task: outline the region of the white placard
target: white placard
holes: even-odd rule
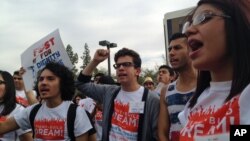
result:
[[[74,68],[67,53],[60,37],[59,31],[58,29],[56,30],[40,40],[24,51],[21,55],[21,63],[22,67],[26,70],[26,72],[23,76],[24,84],[27,91],[32,90],[34,85],[34,81],[35,81],[37,76],[37,72],[45,67],[46,64],[53,61],[53,62],[57,62],[63,64],[70,69]]]

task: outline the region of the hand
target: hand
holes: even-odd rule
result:
[[[26,71],[22,66],[19,71],[19,75],[22,76],[23,76],[23,75]]]
[[[96,50],[93,60],[98,61],[96,62],[101,62],[108,58],[110,52],[108,51],[110,50],[104,49],[99,49],[97,50]]]

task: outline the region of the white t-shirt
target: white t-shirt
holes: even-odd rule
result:
[[[215,139],[220,140],[229,140],[230,125],[246,124],[250,124],[250,111],[249,109],[250,105],[249,100],[250,102],[250,84],[245,88],[241,94],[234,97],[229,101],[225,103],[224,102],[230,91],[231,86],[232,82],[228,81],[226,82],[211,82],[210,87],[205,90],[199,97],[195,106],[191,109],[186,106],[184,110],[178,116],[181,122],[184,127],[181,131],[180,140],[183,141],[194,141],[195,139],[200,140],[211,140]]]
[[[0,140],[3,141],[15,141],[19,140],[19,136],[31,131],[31,129],[28,129],[24,131],[25,130],[19,129],[18,130],[12,131],[2,135],[0,135]],[[16,108],[6,117],[7,116],[1,116],[0,118],[0,122],[2,122],[6,120],[8,118],[19,112],[23,112],[21,111],[25,108],[24,107],[18,104],[16,104]],[[0,114],[4,108],[4,105],[0,105]]]
[[[26,107],[30,105],[29,104],[24,90],[16,90],[16,99],[18,103]],[[36,92],[34,90],[33,92],[34,96],[36,96]]]
[[[58,106],[54,108],[50,108],[46,106],[46,102],[44,102],[38,111],[34,120],[35,135],[35,139],[36,141],[45,140],[70,141],[70,138],[68,137],[67,124],[67,115],[68,109],[70,105],[73,102],[69,101],[64,101]],[[78,107],[76,111],[76,115],[74,127],[74,133],[76,137],[81,135],[85,133],[90,129],[92,128],[92,126],[86,113],[84,109],[79,107]],[[27,129],[31,128],[29,117],[31,110],[32,108],[33,110],[34,105],[27,107],[24,111],[20,113],[15,115],[14,117],[18,125],[23,129]]]
[[[132,107],[132,105],[142,103],[142,98],[144,90],[144,89],[145,88],[141,87],[139,89],[133,92],[127,92],[123,90],[120,90],[117,96],[114,101],[114,111],[112,117],[112,123],[109,138],[110,141],[116,141],[120,140],[125,141],[136,141],[138,133],[139,113],[132,113],[130,108],[137,108],[134,106]],[[144,104],[143,103],[143,108],[144,108]],[[139,105],[138,108],[140,107]]]

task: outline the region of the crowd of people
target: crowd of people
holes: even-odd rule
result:
[[[54,62],[48,63],[37,75],[34,90],[26,91],[24,86],[22,77],[26,70],[22,68],[12,74],[0,69],[0,140],[7,141],[55,140],[98,141],[185,141],[208,140],[229,141],[230,125],[250,125],[250,111],[248,110],[250,97],[248,93],[250,89],[250,64],[249,60],[250,46],[248,42],[250,38],[250,4],[249,0],[238,2],[231,0],[200,0],[194,10],[189,14],[183,27],[183,33],[175,33],[171,36],[168,49],[169,53],[170,67],[166,64],[160,65],[155,82],[150,76],[146,77],[141,85],[138,81],[141,71],[142,60],[139,53],[129,48],[123,48],[116,52],[114,59],[115,63],[113,66],[116,71],[116,81],[110,76],[98,72],[92,79],[94,71],[98,65],[109,57],[109,49],[97,49],[91,61],[80,73],[76,81],[71,70],[64,65]]]

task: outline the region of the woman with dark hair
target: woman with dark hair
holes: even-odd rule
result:
[[[12,116],[18,112],[22,111],[25,108],[20,105],[16,103],[16,96],[15,89],[14,80],[11,74],[5,71],[1,71],[0,69],[0,122],[2,122],[4,121],[11,116]],[[13,141],[18,140],[18,136],[20,140],[23,141],[31,140],[32,138],[30,130],[31,129],[24,131],[20,129],[5,134],[1,134],[0,136],[0,140],[11,140]]]
[[[193,66],[199,70],[198,74],[197,87],[196,91],[184,110],[184,111],[179,114],[179,118],[184,127],[181,131],[181,140],[186,141],[199,140],[212,140],[216,139],[223,140],[229,140],[229,135],[230,125],[250,124],[250,110],[248,110],[250,98],[250,60],[249,56],[250,48],[249,44],[250,36],[249,24],[243,11],[243,9],[230,0],[200,0],[197,6],[191,15],[184,29],[185,33],[188,37],[188,44],[190,48],[190,52],[189,55],[192,60]]]
[[[66,67],[60,64],[51,62],[47,64],[41,71],[38,75],[38,79],[36,83],[36,88],[37,92],[40,96],[43,101],[37,111],[34,117],[33,112],[36,107],[37,109],[37,104],[31,106],[24,109],[21,113],[14,115],[14,118],[11,118],[5,122],[0,123],[0,134],[8,132],[14,129],[22,128],[23,129],[33,129],[33,134],[34,140],[62,140],[67,141],[75,139],[77,141],[87,141],[95,138],[95,136],[91,136],[91,139],[89,139],[89,132],[93,128],[88,117],[86,113],[83,108],[76,107],[74,121],[71,125],[69,120],[70,116],[71,110],[68,110],[73,103],[71,101],[75,91],[74,81],[74,77],[72,72]],[[73,129],[73,133],[71,130],[68,129]],[[32,117],[33,115],[33,121]]]

